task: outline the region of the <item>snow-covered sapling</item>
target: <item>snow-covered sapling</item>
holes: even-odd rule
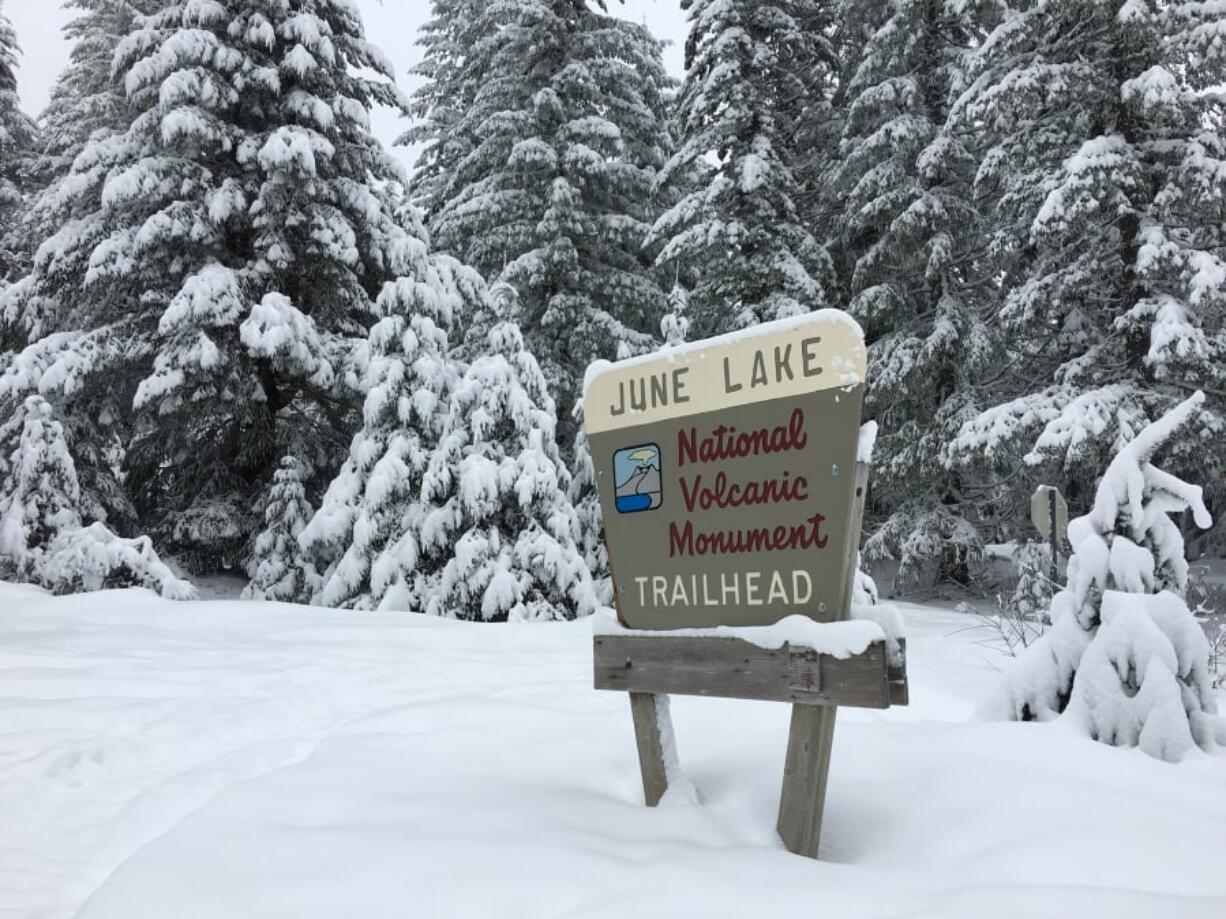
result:
[[[1201,529],[1212,524],[1199,487],[1190,485],[1150,464],[1155,452],[1198,414],[1205,397],[1198,392],[1142,431],[1119,452],[1100,481],[1091,512],[1069,523],[1069,538],[1073,551],[1068,567],[1068,583],[1052,601],[1052,629],[1022,655],[1008,673],[1001,696],[988,712],[1018,720],[1047,720],[1063,715],[1091,738],[1119,746],[1136,746],[1153,756],[1176,762],[1195,746],[1207,749],[1226,740],[1208,673],[1208,644],[1184,599],[1188,570],[1181,531],[1170,515],[1188,511]]]
[[[303,464],[296,457],[286,456],[274,476],[274,481],[266,503],[264,515],[265,526],[256,538],[249,570],[251,580],[243,592],[243,599],[250,599],[303,603],[308,602],[318,583],[318,575],[297,540],[314,511],[306,497],[304,485],[305,471]]]
[[[0,557],[9,573],[27,581],[33,576],[40,556],[61,532],[78,528],[82,525],[79,510],[80,488],[62,423],[55,416],[53,408],[43,397],[35,395],[27,398],[0,428]]]

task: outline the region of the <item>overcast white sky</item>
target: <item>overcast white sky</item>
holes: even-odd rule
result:
[[[60,31],[72,12],[63,8],[58,0],[0,0],[4,12],[13,22],[22,51],[18,72],[19,92],[23,109],[36,115],[47,103],[52,85],[66,62],[69,48]],[[365,20],[368,36],[384,50],[397,66],[400,84],[409,93],[416,85],[407,72],[420,59],[420,51],[415,42],[417,30],[429,15],[429,0],[356,0]],[[678,0],[609,0],[610,12],[647,24],[656,35],[673,43],[666,51],[666,65],[678,78],[682,72],[682,59],[686,22]],[[406,126],[393,112],[377,112],[374,119],[375,131],[389,146]]]

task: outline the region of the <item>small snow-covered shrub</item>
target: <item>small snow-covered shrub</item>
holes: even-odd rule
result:
[[[101,522],[83,525],[80,507],[81,491],[63,427],[51,405],[42,396],[29,396],[10,420],[0,427],[0,535],[0,575],[38,584],[59,594],[115,587],[140,586],[152,589],[169,599],[195,599],[195,589],[179,578],[161,561],[147,536],[130,539],[119,537]]]
[[[104,524],[96,522],[88,526],[63,532],[42,552],[35,557],[32,580],[52,591],[61,594],[138,586],[156,591],[167,600],[195,600],[197,595],[194,586],[178,577],[162,562],[153,548],[150,537],[122,538],[110,531]]]
[[[1184,598],[1188,571],[1182,535],[1171,514],[1190,510],[1198,527],[1206,528],[1212,523],[1199,489],[1151,465],[1153,454],[1195,416],[1204,398],[1199,392],[1142,431],[1118,453],[1102,478],[1090,513],[1069,523],[1069,539],[1073,547],[1066,585],[1051,602],[1052,629],[1023,653],[1006,675],[1002,692],[987,713],[1018,720],[1049,720],[1063,715],[1093,739],[1116,745],[1139,746],[1145,753],[1174,762],[1196,746],[1207,749],[1226,740],[1209,673],[1209,645]]]

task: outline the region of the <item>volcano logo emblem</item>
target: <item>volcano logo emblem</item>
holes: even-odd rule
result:
[[[615,507],[620,514],[633,513],[657,509],[662,503],[662,481],[660,451],[656,444],[645,444],[617,450],[614,455]]]

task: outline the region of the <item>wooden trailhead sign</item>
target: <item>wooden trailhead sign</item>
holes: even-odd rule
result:
[[[764,625],[798,613],[826,622],[837,618],[847,601],[844,571],[852,523],[857,443],[866,370],[866,352],[859,328],[842,313],[825,311],[684,347],[673,352],[620,362],[592,378],[584,402],[584,417],[600,495],[617,609],[623,624],[638,629]]]
[[[883,708],[907,703],[905,640],[873,639],[858,653],[846,653],[812,636],[868,623],[835,624],[849,617],[869,465],[857,454],[866,374],[866,348],[859,326],[843,312],[825,310],[596,369],[589,377],[583,412],[602,508],[618,620],[594,636],[595,688],[629,692],[645,800],[654,807],[668,789],[672,750],[667,694],[686,694],[792,702],[793,706],[777,828],[789,851],[817,857],[837,705]],[[824,624],[793,633],[788,622],[777,627],[790,636],[781,646],[760,642],[761,629],[798,615]]]

